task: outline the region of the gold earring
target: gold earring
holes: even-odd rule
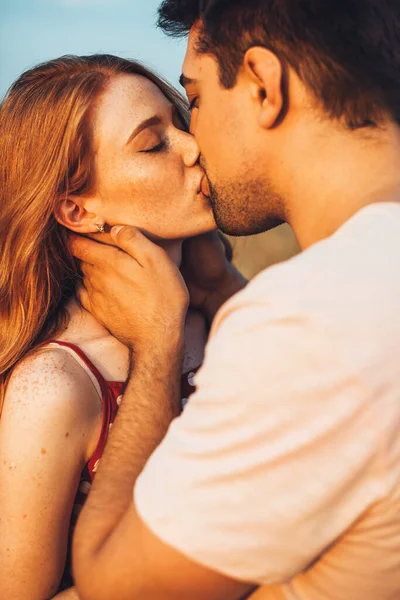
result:
[[[104,224],[95,224],[95,226],[99,233],[103,234],[105,232],[105,228]]]

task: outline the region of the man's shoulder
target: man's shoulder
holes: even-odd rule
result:
[[[382,298],[386,294],[393,299],[400,296],[400,280],[397,276],[400,247],[400,205],[395,204],[370,206],[359,212],[332,236],[314,245],[291,259],[268,268],[257,275],[246,288],[232,299],[232,303],[242,306],[246,304],[263,304],[267,307],[276,302],[289,308],[309,305],[312,312],[317,306],[327,308],[331,305],[354,310],[357,299],[365,305],[368,301],[369,296]]]
[[[387,206],[376,205],[363,210],[341,228],[337,233],[284,263],[273,266],[257,275],[243,291],[232,298],[219,312],[213,326],[213,335],[225,331],[226,336],[247,337],[254,339],[255,335],[271,335],[271,327],[284,329],[295,338],[299,333],[299,323],[301,323],[304,349],[317,330],[327,343],[335,343],[340,351],[346,353],[361,352],[368,346],[375,346],[374,354],[387,355],[395,350],[400,356],[400,321],[397,316],[400,303],[400,279],[398,275],[398,257],[400,253],[400,206],[393,205],[393,210],[387,210]]]

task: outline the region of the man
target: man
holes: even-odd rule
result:
[[[205,363],[197,378],[197,392],[178,419],[179,358],[182,347],[181,322],[188,298],[180,276],[162,252],[133,228],[113,232],[119,248],[100,248],[88,241],[74,242],[74,251],[84,262],[88,294],[82,300],[134,351],[134,369],[93,489],[78,526],[75,543],[76,586],[83,600],[124,599],[234,600],[243,597],[261,584],[265,600],[390,600],[400,597],[400,279],[397,272],[400,244],[400,12],[396,0],[202,0],[165,0],[160,9],[160,25],[171,34],[190,33],[182,78],[193,111],[191,127],[201,151],[217,223],[222,230],[233,235],[252,235],[285,221],[291,224],[304,252],[293,260],[264,272],[223,306],[214,320]],[[204,309],[211,320],[224,301],[244,285],[214,242],[201,239],[188,248],[188,259],[201,252],[215,263],[213,272],[194,270],[188,284],[192,302]]]

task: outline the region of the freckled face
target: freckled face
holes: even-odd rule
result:
[[[194,138],[186,132],[176,110],[155,84],[140,75],[128,75],[115,76],[99,100],[94,115],[94,134],[96,154],[97,195],[98,201],[97,214],[101,215],[109,225],[132,225],[163,239],[181,239],[215,229],[216,225],[208,199],[201,193],[200,189],[203,173],[198,163],[199,151]]]

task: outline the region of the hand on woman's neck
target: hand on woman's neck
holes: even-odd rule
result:
[[[176,265],[178,268],[181,266],[182,256],[182,249],[183,239],[179,239],[167,240],[159,238],[155,238],[146,232],[143,232],[148,238],[156,244],[164,249],[170,258]],[[115,243],[109,232],[100,234],[96,233],[94,234],[87,234],[87,237],[89,237],[97,242],[111,245],[115,245]]]
[[[110,335],[108,331],[103,327],[89,311],[80,306],[75,298],[68,304],[67,308],[70,318],[66,331],[62,333],[67,337],[71,337],[79,339],[89,337],[101,338]],[[175,265],[179,268],[182,260],[182,249],[183,239],[167,240],[153,239],[154,243],[163,248]],[[106,244],[115,245],[110,233],[104,234],[94,234],[88,236],[97,241]]]

